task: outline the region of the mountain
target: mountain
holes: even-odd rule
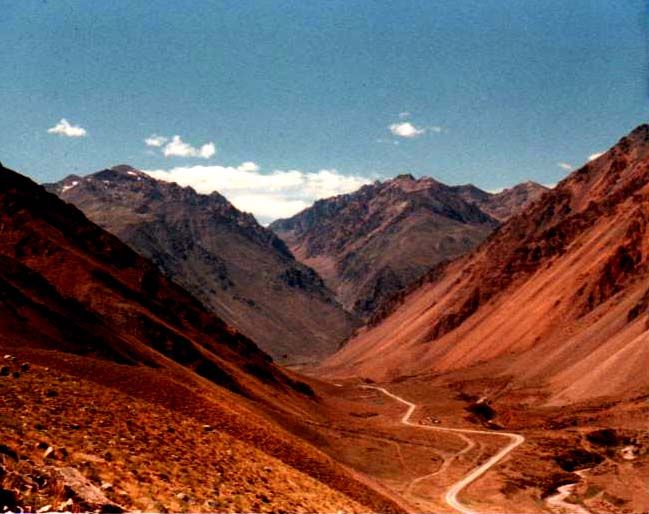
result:
[[[46,508],[73,511],[169,510],[214,511],[398,511],[399,505],[376,491],[366,479],[357,475],[279,425],[276,418],[283,417],[291,428],[320,407],[318,394],[307,384],[279,368],[254,343],[208,311],[195,298],[160,273],[156,265],[136,253],[111,234],[89,221],[82,212],[19,174],[0,166],[0,356],[0,385],[2,392],[0,439],[0,503],[11,510]]]
[[[475,204],[482,210],[494,218],[502,222],[519,213],[550,189],[532,181],[528,181],[494,194],[483,191],[471,185],[455,186],[453,189],[461,195],[467,202]]]
[[[220,317],[257,342],[262,349],[279,359],[293,361],[318,359],[333,352],[350,333],[354,325],[353,320],[338,304],[319,276],[311,269],[295,261],[287,247],[274,233],[258,224],[252,215],[237,210],[222,196],[215,192],[209,195],[198,194],[191,188],[157,180],[129,166],[121,165],[82,177],[72,175],[57,183],[45,186],[52,192],[82,210],[89,219],[115,235],[140,254],[152,260],[163,273],[189,291]]]
[[[318,271],[346,309],[350,310],[366,320],[390,297],[439,263],[462,255],[479,244],[499,225],[499,221],[482,210],[480,204],[491,200],[493,196],[472,186],[449,187],[430,178],[416,179],[410,175],[402,175],[393,179],[368,185],[353,193],[317,201],[313,206],[288,219],[275,221],[270,227],[285,241],[298,260]]]
[[[609,152],[580,168],[514,218],[505,223],[472,253],[434,270],[415,289],[395,303],[392,314],[362,332],[325,363],[325,372],[333,376],[362,375],[374,378],[396,377],[402,374],[471,370],[471,376],[503,377],[515,384],[542,386],[547,402],[560,404],[600,397],[619,398],[648,393],[649,387],[646,364],[649,360],[649,183],[649,125],[642,125],[618,142]]]

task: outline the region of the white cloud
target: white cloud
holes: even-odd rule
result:
[[[175,167],[168,170],[150,170],[145,172],[157,179],[175,182],[183,186],[191,186],[198,192],[206,194],[216,191],[223,195],[241,210],[253,213],[261,223],[268,223],[274,219],[288,217],[311,205],[315,200],[355,191],[363,185],[372,182],[371,178],[354,175],[345,175],[335,170],[322,170],[315,172],[309,172],[298,170],[275,170],[269,173],[262,173],[259,166],[253,162],[245,162],[236,167],[198,165],[187,167]]]
[[[65,118],[62,118],[59,123],[52,127],[47,130],[48,133],[55,134],[68,137],[84,137],[87,135],[87,131],[84,128],[70,124]]]
[[[563,162],[560,162],[556,164],[561,168],[569,171],[573,170],[573,166],[571,164]]]
[[[252,172],[256,172],[260,170],[260,167],[255,163],[250,161],[246,161],[236,168],[240,171]]]
[[[431,131],[437,133],[442,133],[444,130],[444,128],[440,126],[429,126],[431,127],[426,127]]]
[[[606,152],[599,152],[589,155],[588,160],[589,161],[595,160],[596,159],[603,155]]]
[[[403,111],[405,112],[400,112],[398,116],[399,116],[400,119],[404,119],[409,117],[411,113],[407,111]]]
[[[407,138],[413,138],[421,135],[426,132],[426,128],[418,128],[410,122],[393,123],[388,127],[391,133],[396,136]]]
[[[168,138],[163,136],[159,136],[154,134],[144,140],[144,141],[147,146],[156,147],[160,147],[164,145],[168,140]]]
[[[183,141],[179,135],[174,135],[170,141],[165,144],[162,150],[164,156],[167,157],[175,156],[182,157],[192,157],[208,159],[216,153],[216,149],[214,143],[210,142],[203,145],[200,148],[194,147]]]

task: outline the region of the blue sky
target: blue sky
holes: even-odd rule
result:
[[[576,0],[384,1],[357,0],[127,2],[4,0],[2,4],[0,66],[4,78],[0,96],[4,126],[0,134],[0,161],[40,181],[57,180],[70,173],[84,174],[123,162],[205,190],[216,187],[264,221],[298,210],[316,197],[351,190],[365,181],[405,172],[432,176],[451,185],[470,182],[489,190],[531,179],[547,184],[555,181],[647,119],[647,7],[643,1]]]

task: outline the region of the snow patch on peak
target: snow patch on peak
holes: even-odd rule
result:
[[[61,189],[61,193],[63,193],[73,188],[79,184],[79,181],[75,181],[77,180],[73,181],[69,184],[63,185]]]

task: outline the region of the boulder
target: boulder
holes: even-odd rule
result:
[[[56,458],[56,456],[54,448],[51,446],[49,446],[44,452],[42,457],[44,458],[42,459],[52,459]]]
[[[74,504],[84,511],[90,511],[108,513],[120,513],[124,512],[124,508],[108,499],[99,488],[93,484],[74,468],[68,467],[62,468],[52,468],[58,479],[63,486],[66,496],[74,501]]]

